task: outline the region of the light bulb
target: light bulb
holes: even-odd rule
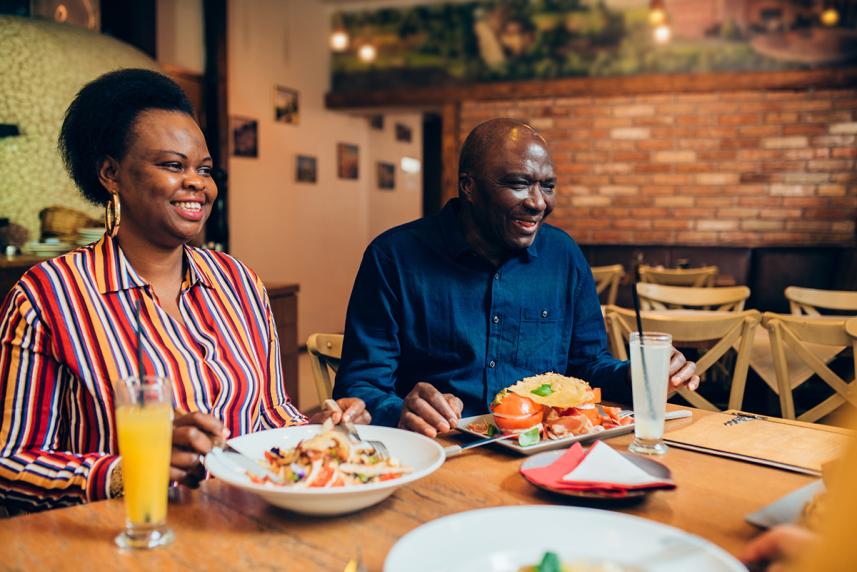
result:
[[[664,9],[660,8],[655,8],[650,11],[648,17],[649,24],[653,27],[660,26],[666,22],[666,13]]]
[[[839,14],[837,10],[833,7],[829,7],[823,11],[820,17],[821,22],[826,26],[832,27],[837,25],[839,21]]]
[[[338,29],[333,32],[330,37],[330,46],[332,50],[337,52],[341,52],[347,49],[349,44],[349,38],[348,33],[341,29]]]
[[[375,60],[377,54],[377,50],[373,45],[369,44],[364,44],[359,48],[358,55],[359,59],[364,62],[369,63]]]
[[[669,42],[671,38],[671,30],[669,26],[665,25],[661,25],[656,27],[654,31],[654,41],[660,44],[665,44]]]

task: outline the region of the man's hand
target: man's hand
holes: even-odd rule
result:
[[[213,417],[199,412],[194,412],[177,417],[173,422],[172,449],[170,468],[170,480],[195,488],[205,476],[205,469],[202,463],[202,456],[210,452],[213,447],[222,445],[228,433],[220,421]]]
[[[419,381],[404,399],[403,410],[397,427],[420,433],[431,438],[436,437],[438,433],[445,433],[454,428],[460,418],[463,407],[463,401],[451,394],[442,394],[431,384]]]
[[[817,539],[816,535],[807,529],[794,525],[781,525],[766,532],[752,541],[746,546],[741,559],[746,564],[754,564],[771,563],[767,568],[767,572],[774,572],[792,569],[789,565],[801,554],[807,550]]]
[[[371,414],[366,410],[364,400],[357,398],[341,398],[335,401],[331,400],[326,400],[322,406],[322,410],[312,415],[309,419],[309,423],[316,424],[322,424],[326,419],[330,418],[335,425],[343,421],[358,424],[369,424],[371,421]]]
[[[693,391],[697,389],[700,383],[700,377],[695,374],[696,370],[696,366],[695,362],[688,361],[682,353],[673,347],[669,368],[670,384],[673,389],[677,389],[686,384],[687,388]]]

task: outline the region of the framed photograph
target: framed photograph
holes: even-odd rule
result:
[[[384,130],[384,116],[380,114],[376,114],[369,117],[369,123],[371,128],[377,130]]]
[[[295,90],[281,86],[274,86],[274,115],[277,122],[297,125],[299,122],[299,93]]]
[[[254,158],[258,157],[258,120],[237,116],[230,117],[231,131],[232,155],[240,157],[250,157]]]
[[[338,177],[342,179],[349,179],[356,180],[359,176],[359,146],[345,143],[337,143],[337,169]]]
[[[317,157],[301,155],[296,155],[296,182],[313,183],[317,183]]]
[[[410,143],[412,140],[412,129],[408,126],[404,124],[398,123],[395,126],[395,133],[396,141]]]
[[[377,185],[379,189],[386,190],[395,190],[395,164],[383,162],[377,162]]]

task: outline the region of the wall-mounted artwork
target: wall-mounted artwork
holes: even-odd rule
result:
[[[377,130],[384,130],[384,115],[377,114],[369,117],[369,123],[371,128]]]
[[[383,162],[377,162],[377,185],[379,189],[386,190],[395,190],[395,164]]]
[[[230,118],[232,139],[232,155],[240,157],[258,157],[258,120],[243,117],[233,116]]]
[[[857,2],[842,0],[664,0],[658,4],[647,0],[555,0],[503,2],[482,0],[456,3],[411,5],[377,10],[335,13],[332,17],[342,23],[351,37],[369,39],[378,53],[370,65],[361,61],[357,54],[358,44],[332,56],[333,91],[366,90],[381,85],[388,88],[480,82],[587,76],[614,76],[653,73],[679,73],[797,69],[844,65],[857,60]],[[664,7],[661,13],[651,8],[659,4]]]
[[[408,126],[404,124],[398,123],[395,126],[395,133],[396,141],[410,143],[412,140],[412,129]]]
[[[356,180],[359,176],[359,149],[357,145],[342,143],[337,143],[337,172],[339,178]]]
[[[317,157],[302,155],[296,155],[296,182],[313,183],[317,183]]]
[[[295,90],[281,86],[275,86],[274,91],[274,115],[277,122],[292,124],[299,124],[299,93]]]

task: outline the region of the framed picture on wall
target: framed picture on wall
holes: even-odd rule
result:
[[[239,157],[250,157],[254,158],[258,157],[258,120],[249,118],[236,116],[230,117],[231,133],[231,141],[232,155]]]
[[[274,87],[274,115],[277,122],[297,125],[299,122],[299,94],[296,90],[278,85]]]
[[[313,183],[317,183],[317,161],[316,157],[303,155],[296,155],[296,182]]]
[[[380,114],[376,114],[369,117],[369,123],[371,128],[377,130],[384,130],[384,116]]]
[[[404,124],[400,123],[396,123],[395,128],[395,135],[396,141],[410,143],[412,140],[412,131],[410,127]]]
[[[386,190],[395,190],[395,164],[383,162],[377,162],[377,185],[379,189]]]
[[[338,177],[342,179],[348,179],[355,180],[359,178],[359,146],[345,143],[337,143],[337,169]]]

